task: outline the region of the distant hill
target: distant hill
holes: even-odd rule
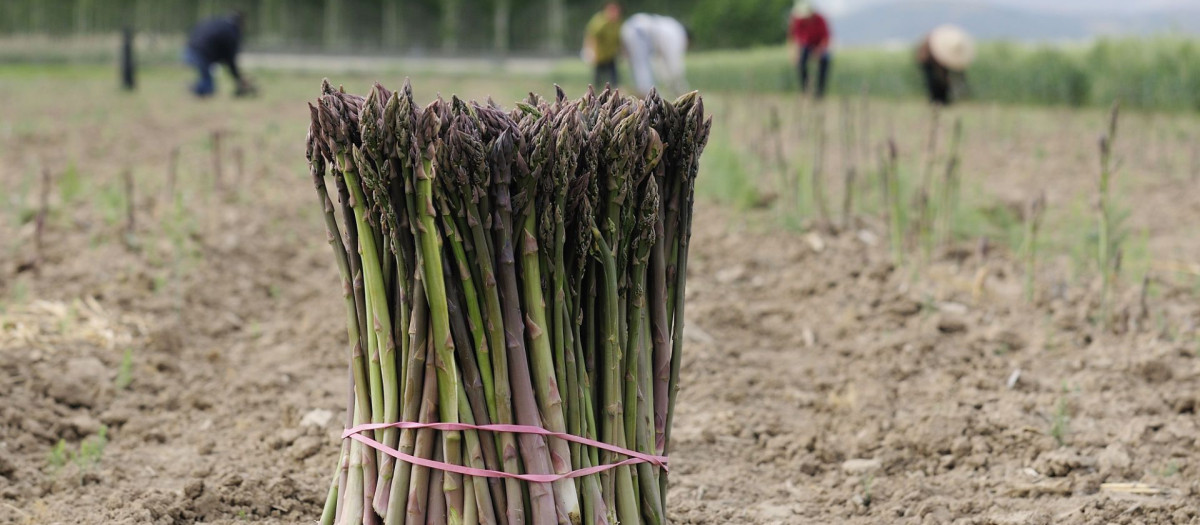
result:
[[[1171,31],[1192,34],[1200,34],[1200,8],[1178,8],[1136,13],[1113,14],[1044,12],[999,6],[982,1],[915,0],[906,2],[873,6],[833,18],[832,23],[838,44],[849,46],[911,42],[941,23],[956,23],[981,40],[1003,39],[1034,42],[1055,41],[1077,41],[1104,35],[1144,35]]]

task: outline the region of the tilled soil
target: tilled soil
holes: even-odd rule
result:
[[[1014,278],[986,270],[999,262],[940,262],[915,284],[892,267],[885,251],[846,237],[820,242],[814,237],[744,232],[718,226],[699,230],[689,290],[690,336],[679,415],[679,462],[674,495],[681,522],[798,523],[1195,523],[1200,479],[1196,474],[1198,357],[1194,346],[1171,342],[1147,325],[1116,337],[1086,320],[1085,298],[1066,295],[1035,309],[1023,306]],[[1142,482],[1159,495],[1128,495],[1122,482]]]
[[[1101,329],[1094,297],[1086,285],[1044,285],[1034,306],[1021,299],[1021,278],[1003,256],[954,251],[921,268],[891,266],[883,226],[869,220],[842,234],[781,232],[764,212],[735,213],[710,201],[698,204],[690,265],[685,356],[672,459],[670,511],[676,523],[1200,523],[1200,415],[1200,358],[1192,331],[1200,315],[1191,288],[1164,284],[1144,303],[1133,288],[1120,293],[1113,329]],[[111,99],[114,115],[80,116],[87,109],[8,88],[31,102],[5,121],[3,183],[24,187],[0,233],[15,241],[0,258],[0,432],[0,523],[310,523],[317,517],[335,464],[346,396],[344,329],[338,280],[299,156],[308,90],[237,105],[223,118],[174,97],[145,104]],[[61,173],[70,158],[77,163],[89,190],[69,200],[56,190],[38,265],[32,214],[41,162]],[[137,225],[129,236],[120,204],[112,214],[103,199],[132,165],[140,184]],[[206,140],[210,129],[229,130],[223,147],[244,149],[243,169],[228,155],[221,189],[212,181]],[[170,148],[182,144],[178,209],[162,197]],[[66,118],[83,120],[67,130],[43,122],[23,131],[21,123]],[[148,89],[178,88],[172,78],[152,80]]]

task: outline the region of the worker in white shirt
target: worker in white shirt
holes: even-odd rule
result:
[[[687,91],[687,84],[684,77],[685,69],[684,58],[689,45],[689,32],[682,24],[673,18],[665,16],[640,13],[629,17],[621,27],[621,41],[629,60],[638,93],[644,95],[657,85],[661,89],[665,88],[679,94]]]

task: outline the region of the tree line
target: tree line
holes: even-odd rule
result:
[[[140,33],[183,34],[199,20],[237,9],[245,14],[247,46],[261,50],[315,52],[486,53],[568,53],[578,48],[586,21],[603,6],[605,0],[5,0],[0,3],[0,36],[36,34],[62,37],[114,33],[128,26]],[[650,12],[675,16],[693,31],[695,48],[742,47],[782,41],[789,0],[622,0],[627,13]]]

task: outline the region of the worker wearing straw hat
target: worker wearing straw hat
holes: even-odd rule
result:
[[[822,98],[825,92],[830,64],[829,48],[831,37],[829,26],[824,17],[813,9],[812,5],[806,0],[799,0],[793,5],[789,35],[789,39],[794,47],[799,49],[797,65],[799,72],[801,90],[808,93],[808,61],[815,56],[818,62],[817,81],[815,94],[816,98]]]
[[[931,102],[938,104],[949,104],[957,93],[965,89],[965,71],[975,58],[975,46],[972,38],[961,28],[951,25],[943,25],[934,29],[922,40],[917,52],[917,60],[923,72]]]

